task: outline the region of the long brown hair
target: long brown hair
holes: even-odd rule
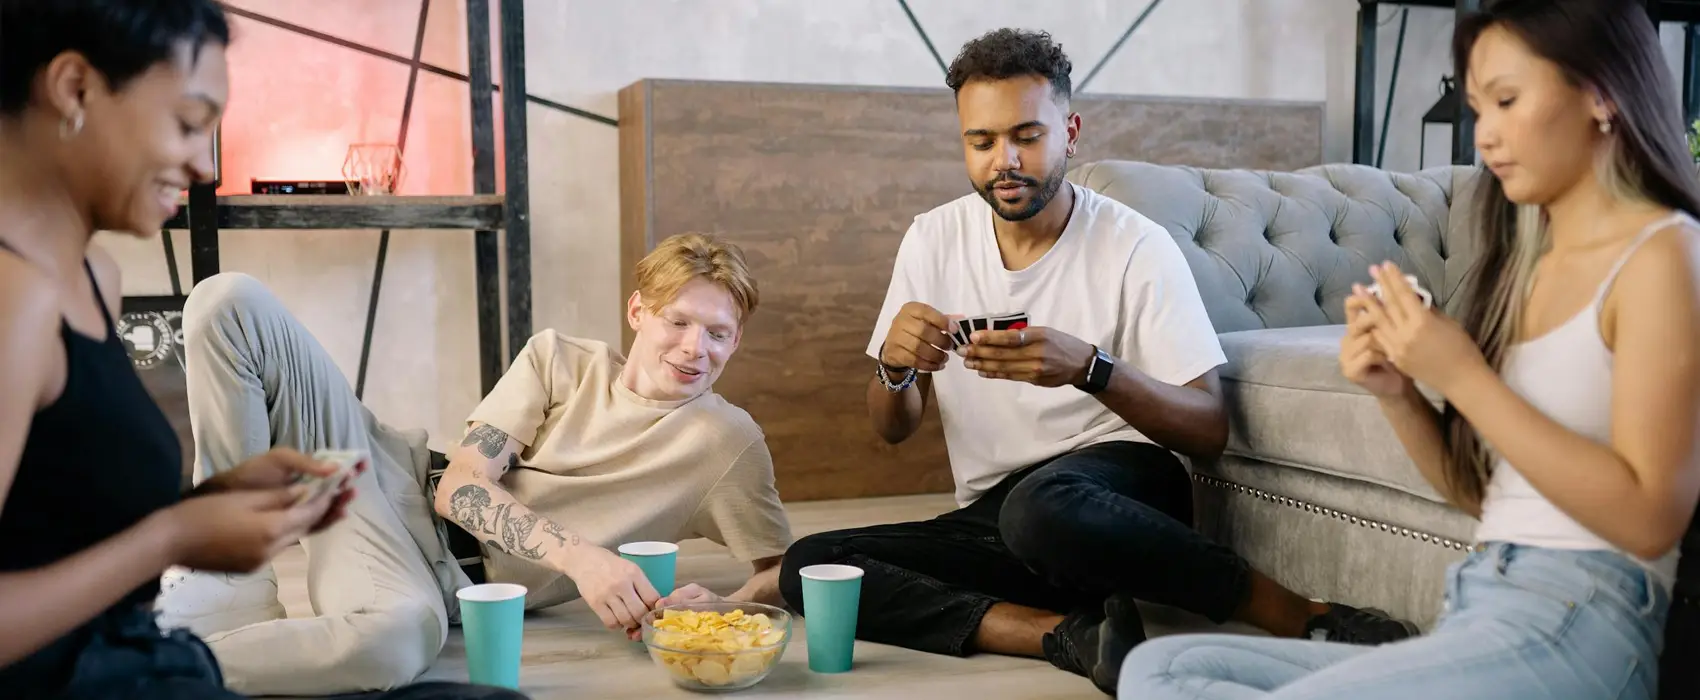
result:
[[[1607,152],[1597,162],[1596,175],[1613,195],[1627,200],[1648,202],[1700,215],[1700,189],[1693,160],[1686,143],[1681,106],[1672,86],[1676,84],[1662,56],[1658,34],[1642,3],[1619,0],[1501,0],[1458,22],[1453,43],[1456,77],[1464,85],[1471,50],[1484,31],[1497,26],[1517,36],[1538,56],[1556,65],[1572,85],[1597,89],[1615,108]],[[1491,366],[1500,371],[1509,348],[1520,340],[1523,309],[1537,263],[1548,247],[1547,225],[1541,206],[1513,204],[1507,197],[1498,178],[1478,171],[1478,257],[1466,286],[1462,322]],[[1467,504],[1480,505],[1492,462],[1487,445],[1450,403],[1443,410],[1449,453],[1446,475],[1451,492]]]

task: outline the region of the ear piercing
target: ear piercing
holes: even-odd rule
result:
[[[79,134],[83,127],[84,123],[84,118],[83,113],[79,111],[72,116],[67,117],[60,122],[59,129],[59,134],[62,140],[69,140]]]

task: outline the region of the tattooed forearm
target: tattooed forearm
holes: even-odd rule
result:
[[[492,502],[489,492],[481,486],[469,484],[458,488],[451,496],[451,519],[470,532],[493,534],[485,515]]]
[[[542,543],[531,543],[534,531],[542,521],[544,533],[556,539],[563,546],[566,540],[561,526],[553,521],[543,520],[533,512],[517,513],[513,501],[492,505],[491,495],[484,487],[468,484],[457,489],[451,497],[451,519],[471,533],[499,536],[498,550],[534,560],[543,559]],[[486,543],[497,543],[498,539],[486,539]],[[573,536],[574,544],[579,544],[576,532]]]
[[[542,559],[543,553],[539,546],[526,544],[538,522],[538,517],[532,513],[516,516],[510,510],[505,513],[503,529],[503,540],[506,550],[516,555],[535,560]]]
[[[497,429],[482,425],[469,432],[464,445],[478,448],[480,455],[489,455],[486,461],[467,455],[458,467],[452,466],[443,476],[436,503],[441,515],[476,537],[490,549],[538,562],[553,569],[564,571],[575,551],[583,542],[581,536],[518,502],[498,481],[506,472],[518,466],[521,458],[515,453],[506,451],[508,436]]]
[[[495,459],[506,445],[511,436],[502,431],[487,424],[482,424],[467,433],[461,444],[466,447],[476,445],[479,453],[489,459]]]
[[[519,452],[508,452],[508,466],[497,469],[495,479],[499,479],[508,472],[513,471],[513,467],[520,466],[520,457]],[[473,467],[473,479],[490,479],[491,475],[484,472],[484,467]]]

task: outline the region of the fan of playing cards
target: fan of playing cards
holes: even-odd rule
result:
[[[1407,283],[1422,301],[1425,309],[1432,307],[1433,299],[1432,294],[1421,286],[1417,276],[1408,274],[1404,276]],[[1378,283],[1370,286],[1367,291],[1379,299],[1384,300],[1383,291]]]
[[[1024,312],[1007,312],[954,319],[955,327],[949,334],[952,342],[951,350],[960,355],[965,355],[967,347],[970,343],[970,336],[973,332],[989,330],[1018,330],[1026,328],[1028,324],[1028,315]]]

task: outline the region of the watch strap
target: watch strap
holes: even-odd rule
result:
[[[1095,353],[1088,367],[1086,381],[1078,387],[1089,394],[1098,394],[1107,388],[1114,368],[1114,359],[1103,350],[1095,347]]]

